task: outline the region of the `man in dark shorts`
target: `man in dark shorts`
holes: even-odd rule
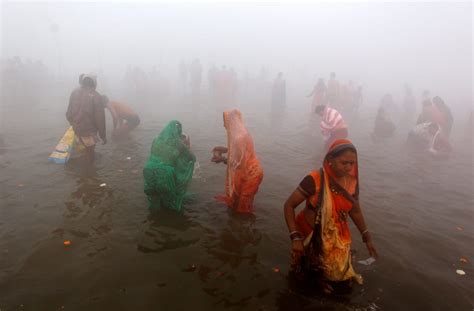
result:
[[[125,104],[114,101],[109,101],[107,97],[103,95],[104,102],[107,102],[106,107],[110,112],[112,116],[113,120],[113,137],[123,137],[139,125],[140,121],[138,114]]]

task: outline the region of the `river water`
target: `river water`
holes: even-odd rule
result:
[[[283,215],[283,203],[309,170],[319,167],[323,154],[318,118],[309,114],[308,102],[295,93],[289,95],[288,108],[281,116],[271,116],[268,100],[249,95],[234,106],[240,107],[266,174],[255,201],[254,216],[234,215],[212,197],[224,192],[225,166],[210,163],[212,146],[226,144],[222,118],[223,107],[209,103],[204,93],[198,103],[191,104],[190,98],[177,96],[135,107],[143,121],[128,139],[98,146],[97,172],[94,176],[84,176],[76,165],[49,164],[46,159],[68,126],[64,116],[70,88],[51,96],[45,96],[33,105],[11,102],[3,104],[3,135],[6,147],[0,158],[0,310],[289,310],[471,310],[474,306],[474,252],[472,139],[466,140],[462,119],[454,125],[452,142],[455,149],[448,160],[437,160],[406,152],[403,146],[407,131],[399,128],[395,137],[376,143],[370,138],[376,108],[364,106],[357,117],[348,117],[351,138],[358,149],[362,208],[380,258],[369,267],[354,263],[356,269],[366,279],[363,286],[356,285],[349,297],[329,297],[316,293],[309,295],[292,290],[287,281],[290,242]],[[199,165],[189,189],[189,197],[182,215],[164,212],[150,216],[143,190],[142,169],[147,159],[153,139],[172,118],[181,121],[185,132],[189,134]],[[353,244],[356,260],[366,259],[368,254],[357,232],[352,225]],[[456,269],[465,270],[466,276],[457,275]],[[63,240],[70,240],[72,245],[64,246]]]

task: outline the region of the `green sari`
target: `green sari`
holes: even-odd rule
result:
[[[144,182],[144,191],[147,196],[150,210],[156,210],[165,208],[177,211],[181,211],[188,183],[192,179],[194,164],[196,160],[195,156],[182,141],[182,126],[179,121],[173,120],[168,124],[154,140],[152,145],[150,157],[143,170]]]

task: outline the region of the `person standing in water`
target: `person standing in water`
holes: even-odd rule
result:
[[[340,87],[339,83],[336,79],[336,75],[333,71],[330,75],[330,78],[328,82],[327,93],[327,101],[326,101],[328,106],[336,107],[339,105],[340,93]]]
[[[135,128],[140,124],[140,119],[138,115],[132,108],[125,104],[115,101],[109,101],[108,97],[103,94],[103,100],[106,104],[106,107],[109,111],[113,119],[113,130],[112,137],[123,137]]]
[[[352,265],[351,246],[352,240],[347,218],[351,218],[368,250],[370,256],[377,258],[377,252],[375,248],[359,202],[359,181],[357,151],[351,141],[344,139],[334,141],[326,155],[321,168],[310,172],[288,198],[284,205],[284,214],[291,241],[292,271],[302,279],[316,279],[325,293],[331,293],[334,285],[344,282],[351,285],[353,279],[361,285],[362,277],[356,273]],[[304,201],[306,201],[305,208],[295,217],[295,209]]]
[[[320,78],[319,78],[318,82],[314,87],[311,93],[306,96],[309,97],[313,97],[312,104],[312,112],[315,112],[315,108],[320,105],[324,104],[324,102],[326,95],[327,88],[324,82],[324,79]]]
[[[348,129],[347,125],[341,115],[336,109],[329,107],[325,105],[320,105],[316,107],[316,113],[321,116],[321,120],[320,125],[325,145],[325,150],[328,150],[329,147],[335,140],[340,139],[347,138],[348,134]]]
[[[251,213],[253,210],[253,204],[254,198],[258,191],[259,186],[263,178],[263,170],[257,157],[254,147],[253,141],[243,122],[241,112],[237,109],[233,109],[224,112],[224,126],[227,132],[227,147],[218,146],[213,149],[213,156],[211,161],[215,163],[223,163],[227,165],[227,176],[225,186],[226,194],[215,197],[218,201],[226,203],[231,210],[240,213]],[[227,158],[221,155],[225,153],[229,154]]]
[[[104,108],[105,104],[101,95],[96,90],[97,84],[96,75],[80,75],[80,87],[74,90],[71,94],[68,108],[66,113],[66,117],[73,129],[76,136],[76,141],[85,147],[85,159],[88,164],[93,164],[95,157],[95,147],[98,140],[97,133],[105,146],[107,142],[106,133],[106,125]]]

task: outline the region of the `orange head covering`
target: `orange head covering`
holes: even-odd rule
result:
[[[357,159],[357,151],[355,147],[350,140],[346,139],[339,139],[335,141],[330,147],[325,157],[323,164],[324,169],[327,174],[334,180],[336,179],[336,175],[330,165],[328,160],[341,154],[345,151],[350,150],[355,153]],[[355,192],[353,196],[357,199],[359,192],[359,184],[358,163],[358,159],[349,173],[349,175],[356,180]]]
[[[228,206],[239,212],[251,212],[253,203],[253,199],[258,190],[258,187],[263,177],[263,172],[255,152],[252,139],[244,125],[241,112],[237,109],[233,109],[223,112],[224,126],[227,130],[228,144],[228,157],[226,187],[226,196],[218,196],[217,200],[226,202]],[[239,197],[238,204],[233,199]]]

